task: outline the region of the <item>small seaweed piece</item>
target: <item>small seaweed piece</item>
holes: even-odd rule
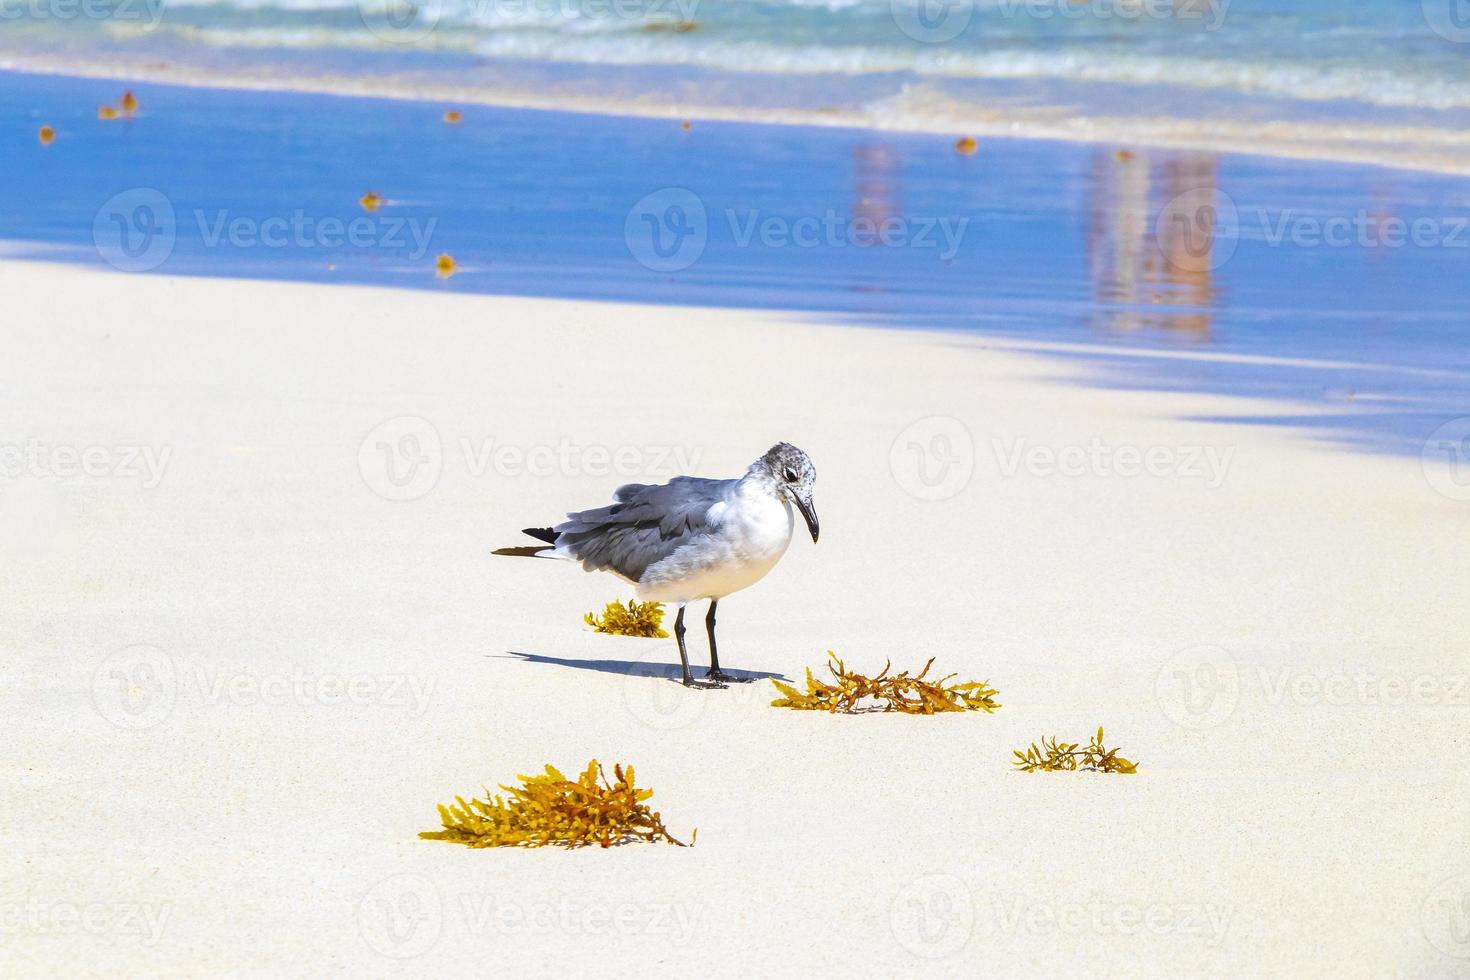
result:
[[[907,671],[890,676],[891,661],[873,678],[847,669],[844,662],[828,650],[829,668],[835,684],[815,678],[810,668],[806,670],[806,692],[800,692],[793,686],[774,679],[773,684],[783,696],[771,702],[772,706],[850,714],[876,711],[921,714],[977,710],[991,712],[1002,706],[993,699],[998,692],[988,686],[988,682],[969,682],[947,685],[953,674],[931,681],[924,680],[935,659],[931,657],[916,675],[910,676]]]
[[[1078,743],[1060,743],[1057,738],[1042,738],[1040,748],[1035,742],[1024,752],[1015,749],[1015,766],[1024,772],[1091,771],[1109,773],[1132,774],[1137,772],[1137,764],[1118,755],[1118,749],[1108,749],[1103,745],[1104,731],[1100,726],[1091,743],[1080,750]]]
[[[583,620],[597,632],[602,633],[638,637],[665,638],[670,635],[660,627],[665,610],[661,603],[652,601],[640,603],[630,599],[626,607],[620,600],[608,603],[600,617],[591,612],[586,613]]]
[[[604,848],[640,840],[687,846],[670,835],[659,815],[645,804],[654,791],[635,788],[633,766],[614,765],[614,781],[610,782],[595,758],[577,780],[570,780],[549,764],[542,775],[518,777],[521,787],[500,786],[510,797],[493,796],[486,790],[484,799],[456,798],[456,804],[438,806],[443,830],[420,832],[419,838],[461,843],[473,848],[504,846],[539,847],[553,844],[572,848],[597,844]]]

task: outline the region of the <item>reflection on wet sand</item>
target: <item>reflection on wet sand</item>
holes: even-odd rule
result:
[[[852,151],[852,170],[854,197],[851,207],[852,221],[871,222],[871,227],[880,229],[889,218],[902,218],[902,206],[900,198],[898,177],[901,162],[895,150],[885,142],[859,143]],[[851,283],[848,288],[853,292],[874,293],[888,292],[886,288],[874,279]]]
[[[1094,156],[1088,182],[1086,254],[1094,300],[1100,308],[1091,316],[1092,325],[1107,332],[1166,331],[1171,335],[1204,342],[1210,338],[1213,313],[1225,295],[1215,275],[1225,258],[1215,238],[1218,215],[1214,205],[1217,163],[1211,154],[1170,155],[1156,163],[1147,152],[1100,152]]]

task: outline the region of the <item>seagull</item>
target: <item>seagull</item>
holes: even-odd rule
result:
[[[687,603],[709,599],[706,621],[710,654],[709,680],[720,686],[731,679],[720,670],[715,634],[717,601],[757,582],[775,566],[790,544],[795,526],[793,507],[800,512],[814,543],[818,540],[819,526],[813,502],[814,466],[805,451],[781,441],[750,465],[742,477],[722,480],[680,476],[663,485],[628,484],[616,489],[612,505],[568,514],[568,520],[551,528],[525,528],[522,532],[545,543],[544,547],[500,548],[495,554],[556,558],[580,562],[586,571],[609,571],[634,585],[639,599],[678,604],[674,630],[681,660],[683,685],[692,686],[683,621]]]

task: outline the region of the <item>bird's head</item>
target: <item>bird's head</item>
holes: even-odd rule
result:
[[[772,482],[776,493],[783,499],[796,506],[803,516],[814,543],[818,540],[819,525],[813,502],[813,490],[816,477],[815,467],[805,452],[789,443],[782,442],[771,447],[752,468],[759,468]]]

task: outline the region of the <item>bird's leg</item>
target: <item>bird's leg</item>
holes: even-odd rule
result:
[[[693,686],[690,674],[685,641],[685,628],[683,623],[685,606],[681,604],[677,613],[674,625],[674,631],[678,646],[681,662],[683,683],[686,687]]]
[[[716,682],[723,682],[730,679],[720,669],[715,635],[717,599],[711,599],[706,621],[710,655],[710,668],[706,675]]]

